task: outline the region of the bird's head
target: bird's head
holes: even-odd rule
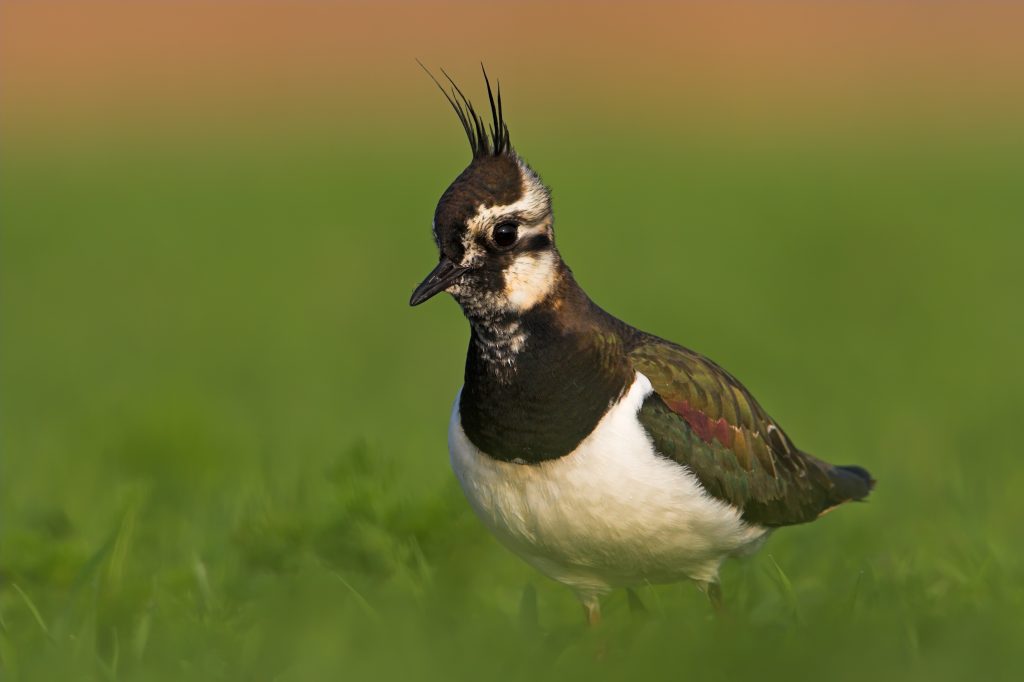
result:
[[[522,313],[534,307],[550,295],[558,278],[561,262],[554,245],[553,218],[549,191],[536,173],[525,164],[511,147],[508,130],[502,115],[500,84],[495,97],[484,72],[492,118],[489,128],[468,100],[450,78],[451,92],[437,83],[458,115],[468,137],[473,154],[472,162],[442,194],[434,214],[433,235],[439,251],[439,263],[413,293],[409,304],[417,305],[443,291],[451,292],[469,316]]]

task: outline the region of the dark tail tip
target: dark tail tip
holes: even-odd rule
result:
[[[875,481],[865,468],[849,465],[851,466],[834,466],[830,476],[835,484],[839,495],[845,500],[863,500],[875,486]]]

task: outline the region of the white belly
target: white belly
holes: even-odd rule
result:
[[[602,419],[594,430],[570,455],[537,464],[518,464],[491,459],[468,439],[461,425],[457,395],[450,424],[449,445],[452,465],[466,495],[479,517],[504,544],[544,573],[576,590],[582,597],[595,596],[618,586],[670,582],[686,578],[702,582],[715,581],[721,560],[751,546],[766,535],[767,529],[744,523],[737,509],[707,495],[686,467],[657,455],[636,414],[652,388],[648,379],[638,372],[629,392]]]

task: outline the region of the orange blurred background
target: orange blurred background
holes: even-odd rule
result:
[[[180,123],[185,116],[237,126],[254,117],[317,121],[335,117],[403,119],[411,93],[419,93],[425,79],[413,59],[448,68],[457,77],[475,76],[475,60],[484,59],[491,70],[521,92],[529,82],[532,103],[627,114],[676,109],[689,115],[810,124],[822,118],[911,118],[924,125],[937,121],[961,126],[980,119],[1014,120],[1024,114],[1024,4],[975,2],[765,3],[761,2],[629,3],[525,2],[512,5],[460,2],[94,2],[13,0],[0,5],[0,52],[5,130],[123,121],[141,116]]]

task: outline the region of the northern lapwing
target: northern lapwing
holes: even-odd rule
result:
[[[496,98],[484,71],[491,118],[489,126],[447,74],[448,88],[435,79],[459,118],[472,148],[472,162],[442,194],[434,214],[433,231],[440,262],[410,296],[413,307],[441,292],[449,292],[463,309],[471,330],[463,385],[454,402],[448,434],[451,465],[473,510],[498,539],[539,571],[574,590],[592,624],[600,619],[599,598],[614,588],[692,579],[720,606],[718,571],[725,558],[754,552],[775,528],[812,521],[839,504],[865,498],[875,483],[863,467],[831,465],[800,450],[737,379],[703,355],[630,326],[597,306],[577,283],[555,245],[549,189],[513,149],[503,114],[499,83]]]

